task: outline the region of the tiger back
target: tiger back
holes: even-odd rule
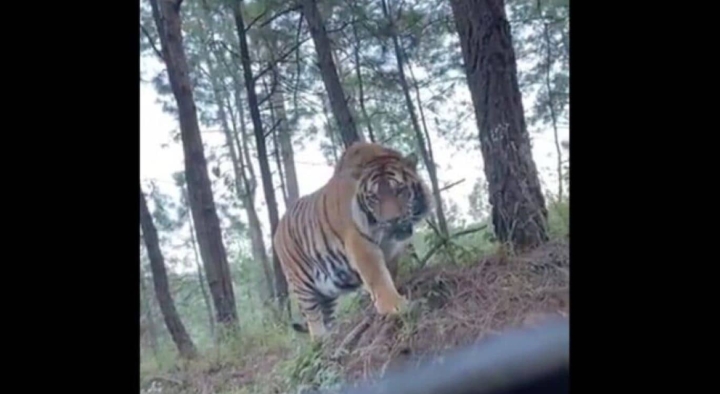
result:
[[[370,295],[379,314],[397,313],[407,301],[397,291],[386,265],[395,264],[410,241],[414,226],[428,216],[432,205],[429,190],[417,173],[417,158],[413,153],[405,157],[398,151],[373,143],[357,142],[344,151],[330,180],[322,187],[313,193],[302,197],[288,208],[278,224],[273,240],[273,244],[291,292],[296,299],[308,326],[294,323],[295,330],[303,332],[309,331],[313,338],[321,338],[326,334],[333,320],[338,298],[363,286]]]

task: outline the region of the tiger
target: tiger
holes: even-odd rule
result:
[[[296,300],[305,322],[291,324],[295,331],[310,334],[311,338],[319,340],[326,336],[332,326],[339,297],[362,288],[369,293],[375,309],[379,315],[397,314],[408,304],[408,299],[398,293],[388,266],[395,266],[410,242],[414,227],[429,215],[433,206],[430,192],[417,170],[418,158],[414,153],[404,156],[398,151],[379,144],[361,141],[350,145],[341,155],[330,179],[319,189],[298,199],[288,207],[278,223],[273,239],[273,245],[291,294]]]

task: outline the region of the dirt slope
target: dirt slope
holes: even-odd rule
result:
[[[147,393],[275,393],[298,392],[296,382],[288,386],[288,376],[299,372],[306,377],[294,380],[306,381],[309,389],[318,384],[318,376],[330,370],[348,383],[359,383],[366,379],[376,379],[390,369],[409,366],[452,348],[476,342],[510,328],[537,323],[547,317],[558,315],[566,316],[569,312],[569,246],[567,242],[552,242],[527,254],[515,257],[494,256],[486,258],[469,267],[441,268],[429,268],[416,272],[398,287],[413,301],[411,310],[399,317],[386,318],[375,315],[370,305],[365,305],[363,313],[356,313],[350,318],[340,322],[328,342],[308,360],[296,362],[288,371],[287,364],[295,358],[288,349],[276,349],[265,352],[244,352],[234,365],[215,363],[203,368],[184,371],[175,376],[176,383],[164,382],[162,391],[146,390]]]
[[[377,378],[389,368],[397,368],[409,362],[415,363],[445,350],[475,342],[509,328],[536,323],[547,317],[559,314],[565,316],[569,313],[569,248],[566,242],[554,242],[527,254],[515,258],[489,257],[470,267],[458,268],[431,268],[416,273],[405,283],[400,285],[401,292],[415,301],[412,311],[399,318],[382,318],[373,314],[371,308],[367,307],[365,314],[343,323],[330,344],[325,349],[329,359],[337,363],[349,381]]]

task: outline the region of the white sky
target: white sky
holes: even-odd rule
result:
[[[180,143],[173,143],[170,136],[170,131],[179,128],[177,121],[162,111],[161,104],[157,103],[158,95],[150,83],[141,82],[140,111],[140,159],[141,179],[145,181],[154,180],[162,192],[171,195],[175,199],[180,198],[172,178],[173,173],[184,169],[182,148]],[[456,149],[435,134],[434,122],[428,122],[435,158],[439,166],[438,173],[441,185],[448,184],[464,178],[464,182],[448,190],[443,196],[457,203],[464,214],[468,212],[468,197],[478,176],[484,176],[482,169],[482,159],[478,142],[474,149]],[[301,150],[295,145],[296,166],[301,195],[309,193],[322,186],[329,178],[332,172],[332,167],[328,166],[319,148],[319,141],[305,143],[305,149]],[[557,185],[555,172],[556,158],[553,136],[550,129],[540,133],[531,133],[533,144],[533,154],[545,189],[555,191]],[[144,79],[148,79],[164,67],[155,57],[143,56],[140,60]],[[258,187],[257,200],[263,206],[258,206],[258,212],[267,236],[269,228],[262,187]],[[203,140],[207,145],[220,146],[224,143],[224,137],[219,133],[203,133]],[[470,101],[470,95],[466,85],[457,83],[455,97]],[[474,115],[470,116],[462,127],[465,129],[476,130]],[[560,133],[561,140],[568,140],[568,129],[563,129]],[[524,97],[525,108],[529,108],[530,98]],[[452,105],[457,100],[449,100],[446,105]],[[284,211],[282,204],[279,208],[281,216]]]

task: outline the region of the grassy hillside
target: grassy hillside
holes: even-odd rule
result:
[[[308,388],[336,388],[343,384],[378,378],[389,369],[413,364],[451,348],[482,340],[509,328],[533,323],[548,316],[569,314],[569,208],[565,205],[551,205],[550,223],[553,240],[543,247],[522,255],[513,255],[495,244],[486,229],[457,239],[453,249],[454,266],[445,254],[440,252],[421,267],[409,259],[405,261],[399,282],[399,289],[412,300],[412,307],[401,316],[384,318],[375,315],[366,296],[360,293],[342,299],[337,328],[325,346],[312,346],[307,336],[293,332],[290,328],[270,319],[254,325],[246,325],[238,336],[219,346],[206,346],[201,359],[190,363],[177,362],[171,352],[159,357],[143,356],[141,368],[141,387],[143,393],[202,393],[235,394],[296,393]],[[422,257],[430,247],[416,246],[416,252]],[[423,239],[425,245],[432,245],[431,236]]]

